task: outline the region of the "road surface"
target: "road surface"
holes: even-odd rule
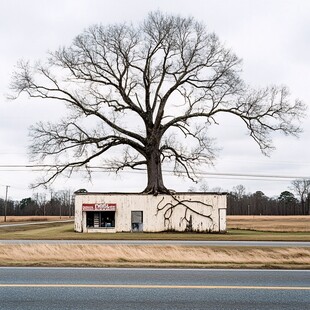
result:
[[[309,309],[310,299],[310,271],[251,270],[223,270],[191,269],[137,269],[57,268],[0,268],[0,309],[32,309],[112,309],[116,310],[133,309],[141,309],[145,310],[156,309],[186,310],[195,309],[240,309],[259,309],[304,310]]]
[[[70,220],[65,220],[47,221],[37,221],[31,222],[13,223],[9,223],[5,222],[0,223],[0,228],[13,227],[23,226],[36,225],[45,224],[62,223],[67,223],[74,222],[74,219],[68,219]]]

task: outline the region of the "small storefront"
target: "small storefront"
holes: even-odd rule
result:
[[[90,229],[95,228],[107,228],[105,229],[111,228],[115,228],[115,220],[116,204],[114,203],[83,203],[82,206],[82,210],[85,215],[86,219],[86,227]]]
[[[159,195],[155,196],[151,195],[130,193],[94,193],[84,192],[75,194],[75,231],[80,232],[100,232],[104,233],[121,232],[145,232],[178,231],[213,232],[226,232],[226,215],[227,195],[224,193],[178,193],[171,195]]]

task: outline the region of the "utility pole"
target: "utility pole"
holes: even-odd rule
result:
[[[7,184],[6,187],[6,193],[5,197],[4,212],[4,222],[6,222],[7,210],[7,202],[8,190],[9,186]]]
[[[60,215],[60,220],[62,217],[62,201],[60,201],[59,207]]]
[[[68,213],[70,219],[71,217],[71,192],[69,188],[68,195]]]

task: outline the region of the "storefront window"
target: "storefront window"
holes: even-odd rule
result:
[[[98,228],[102,227],[103,228],[114,228],[115,226],[115,211],[103,211],[101,212],[86,212],[86,217],[87,227],[91,227]]]
[[[101,212],[100,227],[115,227],[115,211],[107,211],[105,212]]]

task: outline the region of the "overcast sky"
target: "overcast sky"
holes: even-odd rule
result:
[[[126,21],[135,23],[144,19],[149,11],[156,10],[193,17],[206,23],[210,31],[216,32],[222,42],[243,59],[243,76],[246,82],[254,87],[262,87],[272,84],[289,86],[293,99],[298,98],[308,104],[310,100],[310,1],[306,0],[238,0],[156,0],[151,1],[139,0],[115,0],[111,1],[99,0],[29,0],[25,1],[11,0],[0,0],[0,99],[0,197],[5,198],[5,186],[9,185],[9,198],[19,199],[33,195],[28,186],[41,174],[24,168],[10,168],[9,165],[26,165],[30,163],[27,153],[29,126],[41,120],[57,120],[63,116],[62,109],[57,106],[36,100],[29,100],[23,97],[15,101],[7,101],[6,96],[9,92],[9,86],[12,73],[18,60],[23,59],[33,61],[46,58],[46,52],[55,50],[60,46],[69,45],[74,37],[91,25],[99,23],[106,24]],[[275,150],[269,159],[261,154],[257,145],[247,135],[241,123],[237,121],[223,122],[213,132],[221,151],[214,168],[205,171],[216,175],[205,175],[201,182],[206,182],[210,189],[217,188],[228,190],[239,184],[243,184],[248,192],[262,191],[269,196],[276,196],[289,188],[291,180],[296,177],[310,178],[310,124],[308,116],[303,123],[304,130],[299,139],[278,135],[274,136]],[[53,186],[53,190],[85,188],[90,191],[142,191],[147,183],[145,174],[124,173],[116,177],[105,173],[96,173],[91,184],[78,175],[70,179],[60,178]],[[196,185],[187,180],[165,175],[165,185],[178,191],[186,191],[192,186],[199,190],[200,184]],[[270,178],[277,175],[282,178]],[[245,178],[239,175],[250,175]],[[258,175],[265,176],[258,179]]]

